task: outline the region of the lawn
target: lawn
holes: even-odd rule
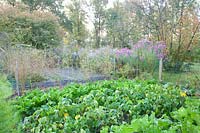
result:
[[[188,72],[179,72],[181,73],[168,72],[164,71],[162,74],[162,80],[165,82],[169,82],[186,87],[188,86],[188,87],[196,89],[200,89],[200,63],[193,63],[195,64],[191,66],[191,70]],[[158,74],[156,74],[158,73],[154,74],[154,78],[157,79],[158,79]]]

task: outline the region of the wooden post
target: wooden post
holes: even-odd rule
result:
[[[116,74],[116,56],[114,56],[114,77]]]
[[[19,97],[20,95],[19,85],[18,72],[18,63],[16,59],[16,68],[15,72],[16,70],[15,74],[16,86],[17,93]]]
[[[162,81],[162,72],[163,62],[162,58],[160,58],[159,63],[159,81]]]

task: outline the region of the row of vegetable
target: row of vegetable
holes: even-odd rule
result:
[[[146,115],[143,117],[138,118],[132,120],[131,124],[125,124],[118,126],[113,126],[111,130],[109,128],[110,127],[104,127],[101,132],[102,133],[108,133],[109,131],[109,130],[113,132],[116,133],[131,133],[135,132],[140,133],[199,133],[200,131],[200,99],[187,99],[185,103],[185,107],[182,107],[179,109],[170,113],[170,117],[164,114],[161,118],[156,118],[154,113],[153,112],[150,116]]]
[[[22,117],[21,127],[24,132],[31,132],[38,133],[43,132],[48,133],[52,132],[61,133],[72,133],[70,132],[79,133],[97,133],[101,132],[103,133],[114,132],[118,133],[141,132],[163,132],[161,131],[170,132],[186,132],[190,130],[196,132],[200,131],[200,100],[188,98],[185,93],[178,87],[168,84],[163,85],[153,81],[125,80],[113,80],[109,81],[105,81],[83,84],[72,84],[67,86],[61,90],[55,88],[45,91],[37,89],[27,93],[27,94],[17,99],[16,106]]]

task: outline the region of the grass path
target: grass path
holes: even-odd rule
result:
[[[0,133],[17,133],[16,126],[18,120],[19,120],[11,103],[12,102],[5,99],[10,96],[12,93],[12,88],[10,87],[8,82],[6,81],[4,76],[0,75]]]
[[[200,63],[193,63],[195,64],[191,66],[191,71],[187,72],[177,73],[163,72],[162,78],[164,80],[162,81],[175,83],[186,86],[188,84],[191,86],[189,87],[195,88],[200,90]],[[155,79],[158,79],[158,73],[155,73],[154,76]]]

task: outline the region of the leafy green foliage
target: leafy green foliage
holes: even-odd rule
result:
[[[39,12],[30,13],[26,10],[24,10],[7,6],[2,6],[0,7],[4,9],[0,12],[1,17],[0,18],[0,32],[2,32],[6,33],[9,37],[10,42],[13,44],[25,44],[39,49],[43,49],[47,47],[55,46],[59,44],[60,44],[61,39],[60,28],[57,21],[53,15],[49,13],[42,13],[38,11]],[[19,13],[15,15],[15,12]]]
[[[19,121],[19,117],[15,111],[16,111],[11,101],[7,99],[12,93],[12,89],[9,84],[6,80],[6,77],[0,74],[0,105],[0,132],[3,133],[9,133],[13,132],[14,133],[18,133],[17,128],[17,122]]]
[[[200,131],[200,99],[187,99],[186,102],[186,107],[182,107],[178,110],[171,113],[171,118],[165,115],[164,114],[162,118],[156,118],[154,114],[150,115],[152,116],[147,116],[147,115],[144,117],[136,119],[133,119],[130,125],[113,126],[110,130],[115,133],[125,133],[136,132],[161,133],[165,132],[166,133],[175,133],[179,132],[186,133],[188,132],[197,133]],[[102,133],[106,133],[108,132],[109,128],[108,127],[104,127],[101,132]]]
[[[117,125],[131,122],[132,119],[147,115],[151,115],[154,111],[155,117],[160,118],[164,114],[169,115],[171,111],[176,110],[182,106],[184,102],[184,97],[180,97],[180,90],[172,86],[162,85],[158,84],[153,81],[144,81],[146,82],[127,80],[119,80],[115,81],[107,81],[92,83],[85,84],[83,85],[73,84],[66,87],[62,90],[55,89],[51,89],[45,93],[41,90],[35,90],[26,94],[26,95],[19,98],[17,103],[17,107],[24,119],[23,124],[23,128],[24,132],[74,132],[72,131],[81,132],[99,132],[104,126],[112,127],[112,125]]]
[[[132,15],[132,11],[128,8],[130,8],[129,5],[127,5],[118,1],[115,1],[112,8],[110,8],[106,10],[105,21],[105,25],[107,32],[106,40],[111,44],[108,45],[112,45],[114,47],[122,47],[120,48],[126,47],[130,47],[130,42],[136,42],[141,36],[139,32],[136,31],[140,31],[140,30],[136,24],[137,22],[136,18],[133,16]]]

